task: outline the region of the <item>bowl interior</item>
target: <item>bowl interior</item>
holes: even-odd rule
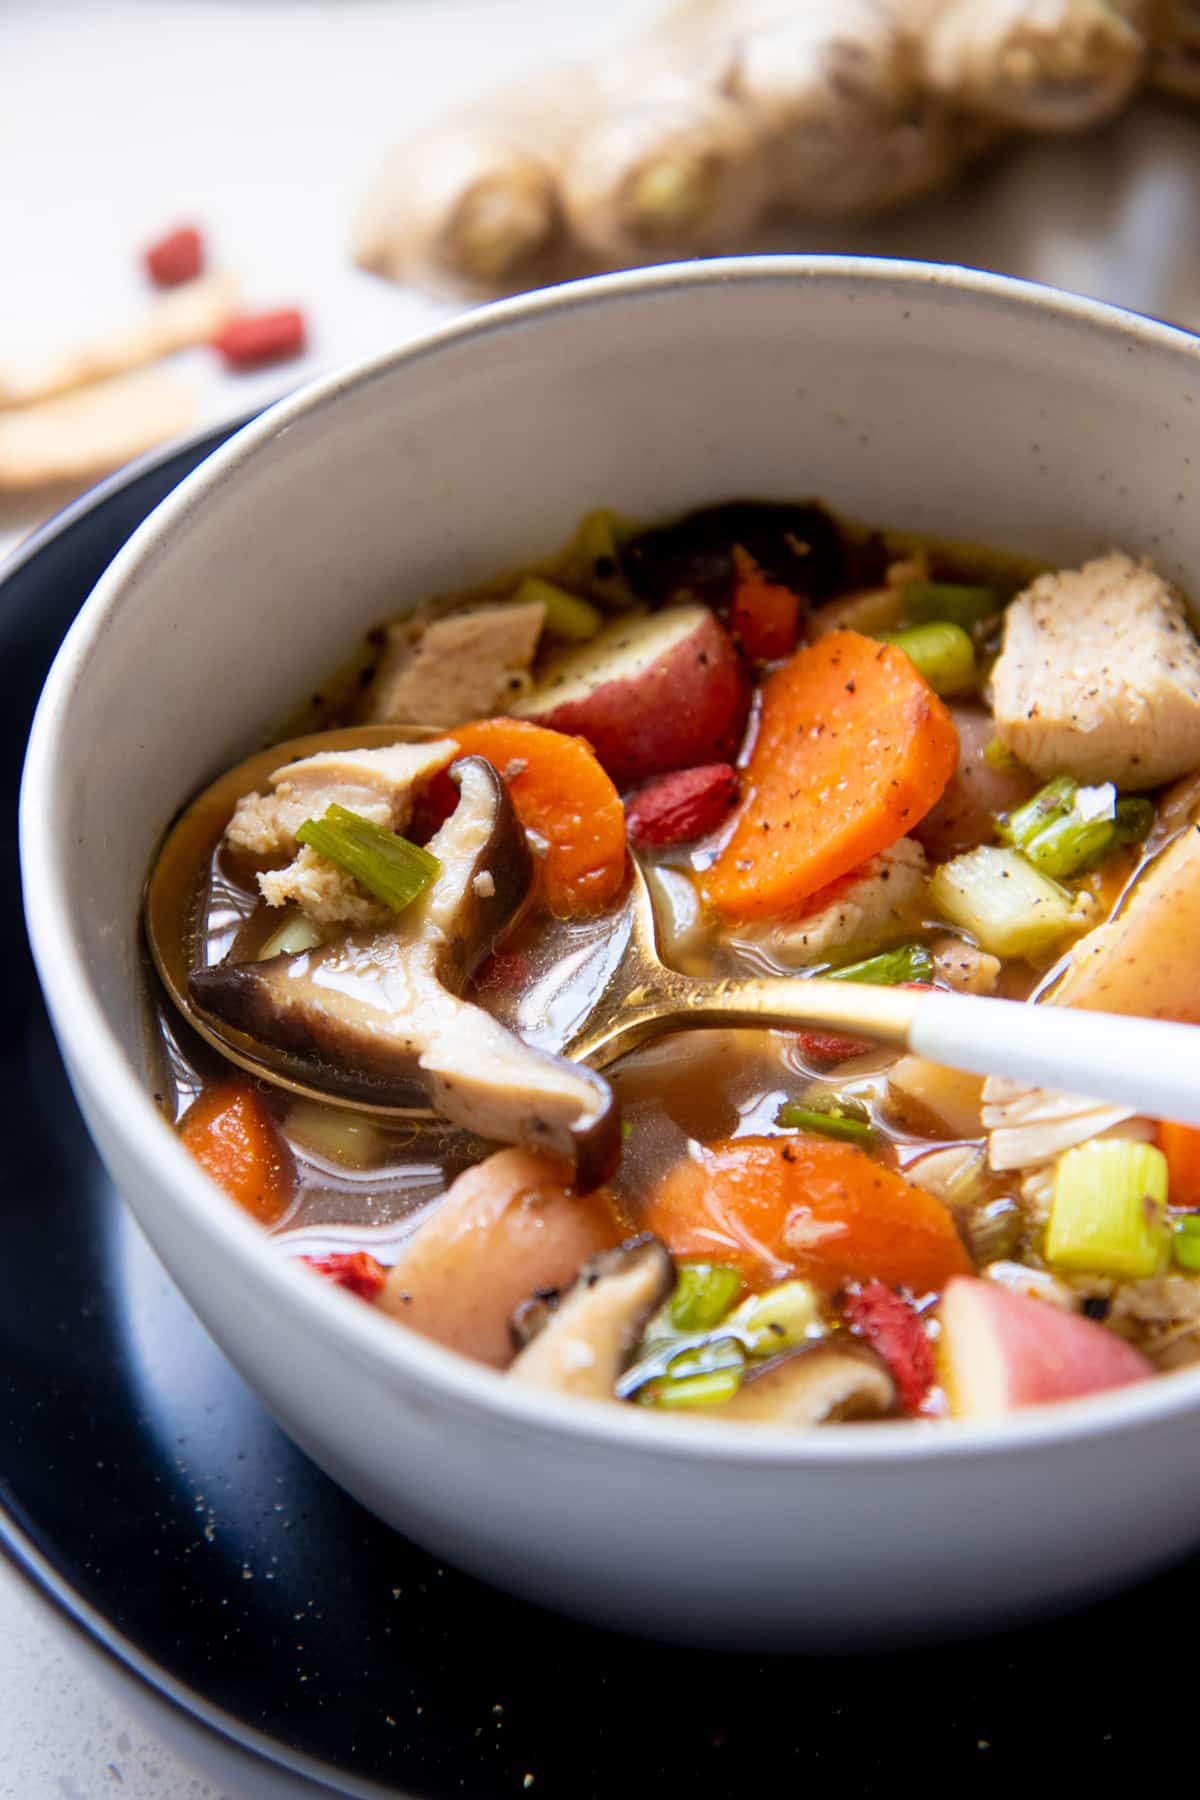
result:
[[[110,1026],[136,1057],[141,1042],[137,918],[146,866],[170,817],[191,792],[252,747],[347,655],[366,626],[435,592],[470,583],[557,546],[585,510],[603,504],[649,518],[722,496],[819,496],[858,518],[1066,560],[1114,545],[1152,555],[1165,574],[1200,588],[1200,533],[1185,502],[1200,358],[1184,334],[1016,284],[934,268],[770,260],[620,277],[505,305],[283,404],[218,455],[157,512],[112,566],[69,640],[47,700],[36,805],[44,810],[53,892]]]

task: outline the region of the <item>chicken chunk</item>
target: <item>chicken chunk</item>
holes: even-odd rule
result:
[[[773,959],[790,967],[831,960],[836,952],[869,955],[911,931],[917,921],[914,915],[923,891],[927,868],[924,850],[914,839],[904,837],[854,873],[813,896],[813,905],[800,917],[742,929],[735,940],[740,945],[765,948]]]
[[[980,949],[964,938],[945,933],[936,939],[931,946],[937,978],[956,991],[970,994],[989,995],[995,992],[1001,968],[998,958]]]
[[[1200,651],[1177,593],[1147,564],[1114,551],[1079,568],[1040,576],[1014,600],[1006,615],[1003,648],[992,675],[996,732],[1013,754],[1044,778],[1066,772],[1084,782],[1111,781],[1140,790],[1169,781],[1200,763]]]
[[[1052,995],[1056,1004],[1200,1024],[1200,826],[1192,823],[1150,865],[1114,918],[1090,931],[1074,947],[1069,968]]]
[[[299,847],[295,833],[307,819],[319,816],[333,803],[377,824],[401,833],[408,826],[416,793],[457,755],[458,747],[450,738],[421,743],[403,743],[377,748],[321,752],[276,769],[269,778],[271,793],[242,796],[227,827],[226,840],[233,847],[260,856],[294,855]]]
[[[388,628],[384,652],[368,694],[364,716],[370,722],[423,723],[440,728],[505,711],[532,687],[530,668],[544,624],[545,608],[538,602],[518,605],[505,603],[454,612],[433,621],[401,621]]]
[[[386,922],[389,910],[370,897],[354,879],[296,839],[296,832],[306,819],[321,816],[329,805],[338,804],[377,825],[402,833],[409,823],[417,793],[458,754],[458,746],[449,738],[423,743],[323,752],[281,767],[269,777],[271,793],[246,795],[239,801],[226,832],[226,841],[234,847],[262,857],[292,856],[286,867],[258,874],[258,886],[269,906],[297,905],[317,923],[360,926]]]

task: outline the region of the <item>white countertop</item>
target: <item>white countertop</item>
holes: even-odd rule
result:
[[[205,423],[235,416],[317,370],[404,339],[451,309],[360,275],[345,254],[350,214],[375,157],[390,139],[470,93],[547,57],[590,53],[654,8],[649,0],[213,0],[5,0],[0,9],[0,351],[83,336],[104,320],[118,320],[145,296],[136,252],[174,222],[192,218],[207,228],[215,257],[241,277],[248,305],[303,305],[314,330],[305,360],[255,377],[225,377],[206,352],[189,353]],[[903,255],[980,264],[1078,289],[1200,327],[1200,114],[1155,103],[1093,140],[1027,148],[987,175],[968,195],[868,229],[802,231],[787,248]],[[145,1697],[63,1625],[0,1562],[0,1800],[245,1800],[314,1794],[313,1786],[266,1770]],[[0,555],[66,496],[0,501]]]

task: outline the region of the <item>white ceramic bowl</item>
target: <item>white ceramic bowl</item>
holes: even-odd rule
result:
[[[249,749],[380,615],[547,551],[600,503],[652,518],[718,497],[819,495],[854,516],[1066,560],[1120,544],[1200,592],[1200,341],[1091,302],[957,269],[857,261],[764,259],[655,269],[565,288],[483,310],[408,347],[316,384],[266,414],[203,465],[139,530],[100,582],[61,650],[34,723],[21,804],[25,895],[34,953],[77,1094],[103,1156],[152,1243],[218,1341],[296,1441],[367,1506],[441,1556],[502,1586],[589,1619],[721,1645],[856,1644],[1021,1616],[1124,1584],[1200,1540],[1200,1372],[991,1424],[879,1425],[787,1435],[542,1397],[451,1354],[296,1269],[191,1163],[146,1092],[138,912],[142,882],[159,836],[182,800]]]

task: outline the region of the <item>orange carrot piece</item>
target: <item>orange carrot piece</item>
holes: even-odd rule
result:
[[[796,648],[802,599],[790,589],[768,577],[741,546],[735,546],[733,556],[736,578],[730,609],[729,625],[740,639],[743,651],[750,660],[773,661],[788,655]]]
[[[798,1274],[831,1291],[849,1280],[907,1287],[918,1294],[940,1289],[951,1276],[972,1270],[949,1210],[941,1202],[853,1145],[799,1133],[791,1137],[746,1137],[699,1147],[669,1171],[640,1210],[639,1225],[659,1236],[674,1255],[735,1263],[755,1286]]]
[[[261,1223],[274,1224],[286,1211],[293,1196],[295,1181],[293,1162],[265,1099],[251,1082],[233,1078],[207,1088],[192,1105],[179,1125],[179,1137],[198,1163],[227,1194]]]
[[[742,787],[750,798],[728,843],[706,878],[706,892],[717,912],[738,920],[781,916],[910,832],[936,803],[957,766],[958,739],[951,715],[902,651],[851,631],[835,631],[798,650],[763,686],[761,721]]]
[[[465,724],[452,732],[464,755],[481,755],[506,778],[514,807],[522,824],[547,844],[546,855],[538,859],[540,892],[551,913],[568,917],[600,911],[622,890],[626,869],[626,828],[624,810],[616,788],[584,738],[568,735],[530,722],[500,718]]]
[[[1168,1198],[1172,1206],[1195,1209],[1200,1207],[1200,1129],[1176,1122],[1162,1121],[1157,1124],[1158,1144],[1167,1160],[1168,1170]]]

